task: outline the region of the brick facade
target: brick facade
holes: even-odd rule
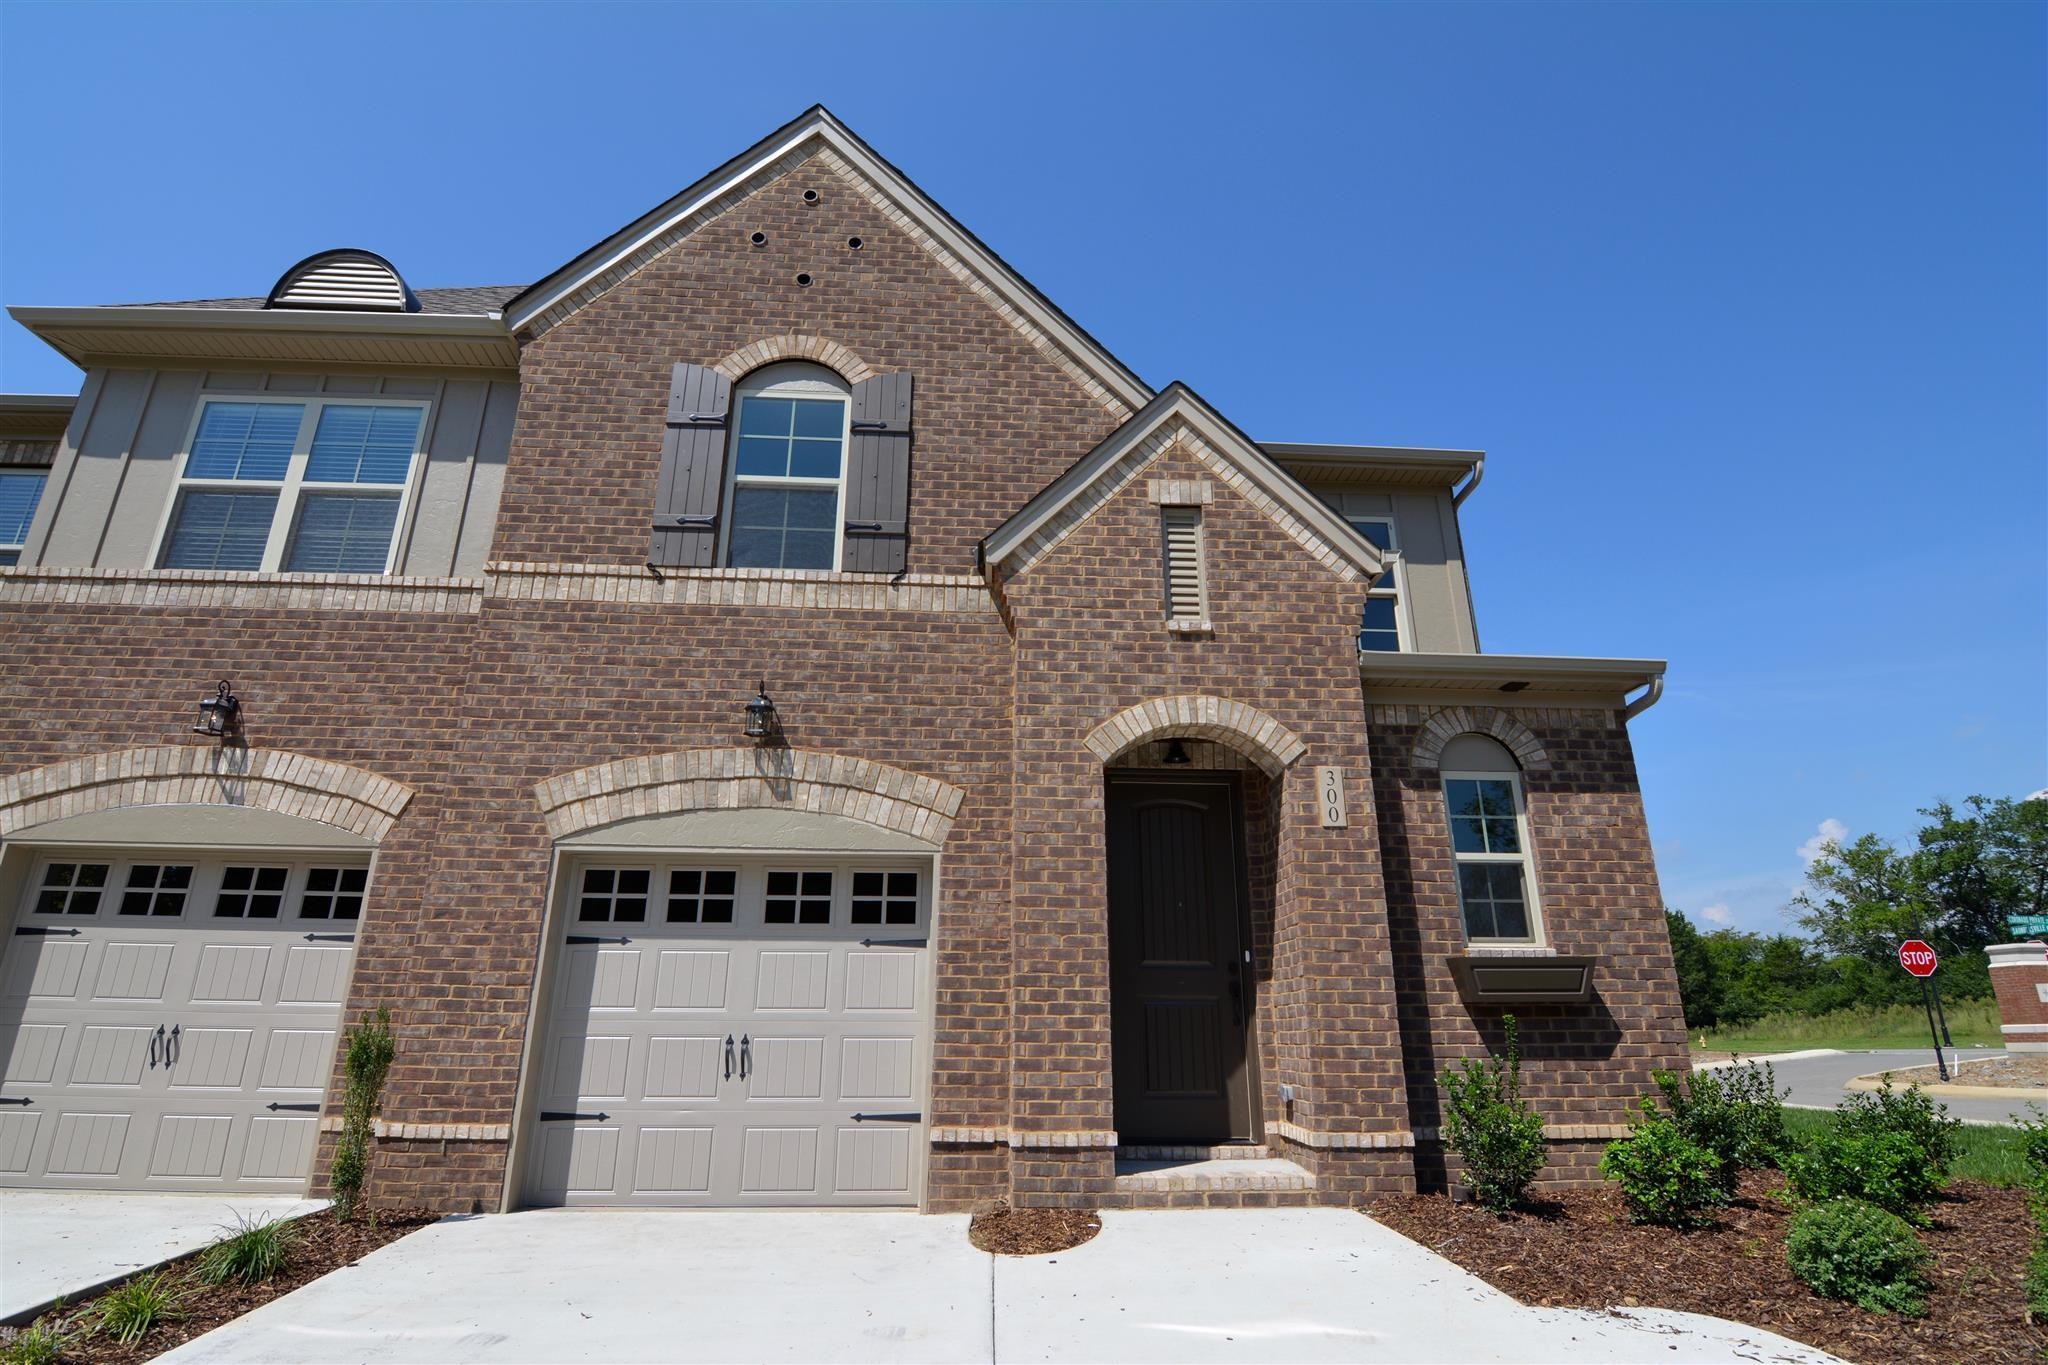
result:
[[[1464,1008],[1442,963],[1463,944],[1425,707],[1366,705],[1354,642],[1365,582],[1270,499],[1234,481],[1195,432],[1165,432],[1085,509],[984,581],[976,544],[1131,415],[995,306],[834,156],[792,162],[578,306],[555,309],[521,341],[519,412],[486,577],[418,582],[35,569],[0,571],[0,776],[130,749],[184,744],[196,693],[226,675],[244,700],[251,746],[357,768],[412,793],[381,834],[348,1011],[389,1006],[399,1029],[372,1192],[452,1210],[495,1209],[505,1194],[557,838],[573,828],[657,807],[602,806],[569,776],[649,759],[674,771],[614,782],[627,793],[700,780],[741,740],[739,707],[760,677],[774,694],[791,750],[822,766],[847,758],[923,786],[856,789],[908,805],[879,824],[942,838],[926,1207],[1130,1202],[1116,1187],[1104,841],[1104,769],[1157,762],[1154,739],[1188,735],[1194,766],[1241,773],[1256,986],[1253,1036],[1266,1141],[1311,1173],[1314,1191],[1250,1190],[1240,1202],[1356,1202],[1442,1176],[1435,1072],[1498,1042],[1498,1015]],[[908,575],[885,578],[644,569],[671,367],[679,360],[731,371],[810,355],[855,377],[908,369],[917,379]],[[1615,709],[1510,709],[1546,758],[1526,774],[1544,914],[1555,948],[1599,957],[1594,1004],[1521,1010],[1531,1096],[1558,1132],[1558,1175],[1584,1177],[1590,1127],[1617,1123],[1655,1069],[1684,1059],[1677,994],[1627,734]],[[1169,631],[1160,609],[1159,500],[1202,490],[1209,618],[1200,631]],[[1321,826],[1311,765],[1345,769],[1348,826]]]

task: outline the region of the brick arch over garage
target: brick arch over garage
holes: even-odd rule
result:
[[[936,844],[944,842],[965,796],[961,789],[927,776],[869,760],[800,749],[715,748],[684,750],[615,761],[560,774],[535,786],[535,794],[552,836],[559,840],[618,821],[706,810],[761,809],[799,811],[847,817]]]
[[[79,757],[0,778],[0,838],[61,819],[115,809],[171,805],[208,805],[259,809],[330,825],[380,843],[415,794],[412,788],[366,770],[283,750],[188,745],[143,747]]]
[[[711,368],[736,383],[751,372],[769,364],[784,361],[807,361],[822,365],[836,372],[850,384],[859,384],[880,373],[843,344],[808,334],[785,334],[757,340],[714,363]]]
[[[1306,752],[1307,744],[1271,715],[1244,703],[1208,695],[1196,694],[1154,699],[1123,710],[1091,731],[1083,742],[1105,764],[1147,741],[1174,738],[1198,738],[1219,742],[1248,757],[1270,776],[1278,776]]]
[[[1439,767],[1442,751],[1450,741],[1464,734],[1474,734],[1493,738],[1507,747],[1525,771],[1541,771],[1550,767],[1548,755],[1538,738],[1525,724],[1508,712],[1484,707],[1452,707],[1434,711],[1425,720],[1414,751],[1415,762],[1422,771],[1433,771]]]

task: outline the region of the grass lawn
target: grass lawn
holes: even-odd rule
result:
[[[1753,1055],[1818,1048],[1866,1050],[1932,1046],[1924,1011],[1920,1007],[1899,1005],[1845,1010],[1817,1016],[1771,1015],[1732,1029],[1693,1032],[1692,1041],[1697,1048]],[[1958,1047],[1999,1046],[2001,1039],[1999,1021],[1994,1000],[1944,1003],[1950,1036]]]
[[[2027,1174],[2021,1131],[2015,1127],[1966,1124],[1960,1132],[1960,1154],[1951,1173],[1954,1179],[1978,1180],[1998,1186],[2017,1187],[2026,1184]],[[1787,1134],[1795,1140],[1806,1141],[1825,1127],[1831,1117],[1831,1111],[1787,1108],[1785,1114]]]

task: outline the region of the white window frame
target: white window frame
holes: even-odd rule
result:
[[[1524,783],[1520,772],[1460,770],[1441,771],[1438,792],[1443,804],[1446,837],[1453,860],[1453,890],[1458,902],[1459,927],[1467,942],[1475,946],[1546,947],[1547,941],[1538,889]],[[1514,854],[1459,852],[1451,824],[1453,810],[1447,784],[1460,780],[1508,782],[1514,802],[1519,852]],[[1515,865],[1521,867],[1524,904],[1530,925],[1528,937],[1514,938],[1501,937],[1473,938],[1467,921],[1459,869],[1466,864]]]
[[[731,560],[737,528],[734,513],[739,486],[815,491],[830,489],[834,492],[833,553],[830,569],[753,568],[757,571],[800,573],[842,572],[844,544],[845,487],[851,452],[851,392],[840,380],[822,367],[800,362],[784,362],[759,371],[733,393],[727,445],[725,487],[722,494],[720,525],[722,532],[721,567],[733,567]],[[744,403],[751,398],[833,399],[842,405],[840,474],[835,479],[740,475],[738,465]]]
[[[1368,592],[1368,598],[1393,600],[1398,647],[1398,652],[1412,652],[1415,647],[1403,558],[1401,554],[1397,518],[1390,513],[1354,511],[1353,494],[1345,490],[1323,490],[1317,496],[1356,530],[1361,523],[1370,522],[1386,527],[1388,549],[1384,552],[1385,570]]]
[[[34,516],[41,511],[41,499],[48,495],[51,470],[48,466],[29,465],[25,466],[0,466],[0,480],[9,477],[38,478],[42,480],[42,486],[37,495],[37,504],[23,530],[23,538],[19,541],[0,540],[0,554],[12,553],[16,556],[15,563],[19,564],[19,556],[25,552],[27,533],[34,523]],[[11,565],[0,564],[0,569]]]
[[[279,928],[303,924],[340,926],[339,931],[355,933],[368,914],[375,883],[374,869],[368,857],[339,850],[327,853],[265,848],[161,847],[118,848],[55,846],[39,851],[31,876],[25,882],[16,918],[20,924],[79,924],[131,929],[185,925],[217,930]],[[278,918],[220,917],[214,914],[226,869],[231,866],[275,866],[289,869]],[[191,865],[194,869],[179,916],[122,916],[119,911],[131,866]],[[35,908],[51,865],[94,863],[109,865],[108,879],[94,915],[36,915]],[[366,869],[363,911],[356,919],[303,919],[301,914],[309,871],[320,867]]]
[[[423,457],[431,436],[431,400],[373,396],[330,397],[319,395],[251,394],[232,392],[202,392],[195,404],[177,460],[172,490],[162,511],[148,561],[152,567],[160,566],[177,511],[188,490],[253,493],[277,491],[277,504],[260,566],[252,572],[280,573],[295,528],[303,494],[334,493],[396,497],[398,504],[384,567],[377,573],[392,574],[408,536],[409,521],[427,462]],[[327,407],[409,407],[421,411],[419,431],[404,480],[398,485],[311,481],[304,477],[320,418]],[[304,409],[283,481],[187,478],[185,472],[207,405],[213,402],[294,404]]]
[[[566,865],[556,937],[610,932],[601,926],[613,922],[577,920],[584,874],[591,869],[644,870],[650,873],[649,917],[623,931],[637,938],[662,934],[765,942],[859,940],[866,937],[929,936],[937,871],[930,861],[898,854],[825,855],[753,849],[729,851],[662,850],[650,856],[646,850],[587,848]],[[681,869],[723,870],[736,873],[732,922],[668,921],[665,916],[669,873]],[[833,873],[829,923],[766,923],[765,914],[767,875],[771,871],[823,871]],[[878,871],[916,874],[918,915],[915,924],[852,924],[853,874]]]

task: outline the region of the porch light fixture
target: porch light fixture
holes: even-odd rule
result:
[[[746,722],[745,735],[758,745],[766,745],[779,729],[779,719],[773,702],[765,690],[765,678],[760,682],[756,696],[745,705]]]
[[[194,733],[213,738],[229,739],[239,732],[240,702],[232,693],[229,682],[224,680],[218,684],[215,695],[199,702],[200,723],[192,727]]]
[[[1191,760],[1181,739],[1173,738],[1168,741],[1166,752],[1162,761],[1166,766],[1184,766],[1190,764]]]

